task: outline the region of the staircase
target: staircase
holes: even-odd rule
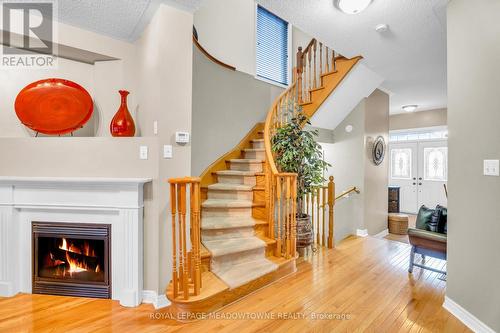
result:
[[[268,113],[265,123],[257,123],[235,147],[210,165],[199,178],[169,179],[171,186],[172,210],[173,276],[165,294],[171,302],[171,312],[192,314],[211,312],[239,299],[252,292],[296,271],[296,174],[280,173],[276,168],[270,146],[270,139],[275,131],[289,120],[290,115],[284,112],[285,106],[291,103],[301,106],[310,118],[362,58],[347,59],[313,39],[304,51],[299,49],[294,83],[275,100]],[[318,208],[323,210],[323,226],[325,223],[325,209],[329,206],[329,230],[333,230],[334,185],[332,176],[329,186],[322,189],[322,206],[318,197]],[[328,237],[328,246],[333,247],[333,232]],[[190,200],[190,215],[186,214],[188,200]],[[189,215],[190,222],[188,227],[186,220]],[[316,219],[319,226],[319,212]]]
[[[207,187],[208,199],[202,203],[202,219],[201,230],[202,242],[212,256],[211,271],[232,289],[236,288],[273,271],[277,270],[278,265],[266,258],[266,242],[256,235],[256,226],[266,224],[265,221],[255,219],[252,215],[253,208],[258,206],[260,202],[254,202],[254,190],[257,180],[257,174],[261,173],[265,157],[264,143],[262,138],[251,140],[251,148],[244,148],[240,159],[231,159],[227,162],[229,169],[215,172],[217,178],[217,182]]]

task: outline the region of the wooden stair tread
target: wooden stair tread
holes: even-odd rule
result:
[[[258,234],[257,236],[256,234],[257,237],[266,243],[266,245],[272,245],[276,243],[276,240],[274,239],[269,238],[263,235]]]
[[[263,186],[254,186],[253,189],[255,191],[264,191],[265,189],[265,187]]]
[[[254,203],[252,201],[244,200],[222,199],[207,199],[202,203],[202,207],[205,208],[249,208],[253,207]]]
[[[254,186],[250,185],[241,184],[225,183],[216,183],[208,186],[209,191],[210,190],[223,191],[252,191]]]
[[[265,148],[246,148],[241,151],[245,152],[264,152],[265,150]]]
[[[248,171],[230,170],[220,170],[222,171],[217,171],[212,174],[214,174],[218,175],[233,176],[256,176],[257,173],[254,171]]]
[[[311,92],[318,91],[326,88],[324,86],[320,86],[320,87],[315,88],[308,91],[310,92],[313,93]]]
[[[211,257],[211,253],[207,250],[203,244],[201,244],[200,252],[201,256],[202,259]]]
[[[202,272],[202,287],[199,295],[194,295],[191,289],[190,292],[189,300],[185,300],[182,295],[182,292],[179,292],[179,296],[174,299],[173,296],[173,288],[170,282],[167,288],[166,295],[170,301],[177,303],[190,303],[202,301],[210,298],[229,289],[229,286],[228,286],[214,274],[211,272]]]
[[[332,71],[321,74],[322,78],[324,76],[332,75],[338,73],[338,70],[334,70],[336,71]]]
[[[258,164],[256,163],[261,163],[265,162],[265,160],[255,159],[231,159],[227,161],[230,163],[249,163],[249,164],[253,163]]]

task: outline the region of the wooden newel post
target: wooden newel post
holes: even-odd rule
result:
[[[297,85],[298,103],[302,103],[302,80],[303,64],[303,60],[302,47],[298,47],[296,63],[297,79]]]
[[[328,248],[333,248],[334,244],[334,215],[335,193],[335,188],[334,177],[330,175],[329,179],[328,188],[328,202],[329,210],[328,231]]]

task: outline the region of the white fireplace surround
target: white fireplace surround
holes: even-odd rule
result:
[[[119,300],[121,305],[129,307],[138,306],[143,300],[143,186],[152,179],[142,178],[78,178],[0,177],[0,296],[10,297],[20,292],[32,293],[32,240],[31,223],[35,221],[46,222],[94,223],[111,225],[111,268],[112,300]]]

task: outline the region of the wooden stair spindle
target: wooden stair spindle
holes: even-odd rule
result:
[[[303,62],[302,47],[299,46],[298,49],[296,57],[297,65],[296,63],[297,79],[297,87],[298,103],[302,103],[303,101],[302,83],[303,67]]]
[[[191,205],[190,203],[191,214],[190,214],[192,222],[191,229],[193,233],[192,242],[193,251],[194,271],[193,283],[194,285],[194,295],[200,295],[201,283],[201,252],[200,248],[201,244],[201,235],[200,210],[201,206],[200,197],[200,182],[195,182],[190,185],[191,195]]]
[[[281,200],[282,190],[281,177],[277,176],[276,179],[276,191],[277,213],[277,229],[278,227],[276,242],[277,240],[276,247],[276,251],[275,256],[280,257],[281,257],[282,236],[281,233]]]
[[[170,185],[171,213],[172,217],[172,252],[173,256],[172,269],[173,298],[177,298],[179,290],[179,286],[177,266],[177,253],[176,230],[176,217],[177,213],[176,194],[176,184],[172,183]]]
[[[182,261],[181,271],[182,277],[181,281],[182,285],[182,289],[184,300],[189,298],[188,274],[187,259],[188,257],[186,249],[187,248],[186,243],[186,184],[184,183],[179,185],[178,198],[180,218],[180,229],[179,227],[180,235],[180,241],[181,245],[180,250]]]
[[[333,66],[332,71],[335,72],[337,71],[337,69],[335,55],[335,51],[336,50],[332,49],[332,68]]]
[[[291,188],[290,177],[286,177],[286,195],[285,204],[286,210],[285,208],[286,234],[286,258],[289,259],[291,255],[291,218],[290,214],[291,214],[290,204],[291,192]]]
[[[319,46],[319,69],[320,77],[323,73],[323,45],[320,41]],[[321,84],[321,80],[320,78],[320,82]]]
[[[313,70],[314,68],[313,74],[314,78],[313,85],[313,89],[316,89],[317,87],[317,67],[316,56],[317,42],[318,41],[314,40],[313,49]]]
[[[326,72],[327,74],[330,70],[329,63],[329,49],[330,48],[326,47],[326,54],[325,58],[326,62],[326,67],[325,65]]]
[[[328,234],[328,248],[333,248],[334,244],[334,215],[335,193],[335,188],[334,177],[330,175],[329,179],[328,188],[328,199],[329,213]]]
[[[292,194],[292,203],[293,207],[292,212],[292,254],[294,258],[296,255],[296,234],[297,234],[296,230],[296,225],[297,205],[296,206],[297,198],[297,175],[293,175]]]
[[[321,244],[320,239],[320,204],[321,206],[320,197],[320,188],[318,188],[317,190],[316,188],[317,199],[316,197],[317,209],[317,215],[316,219],[317,223],[317,231],[316,238],[317,244]],[[322,230],[323,232],[325,231],[323,230]]]
[[[326,244],[326,223],[325,225],[326,219],[326,213],[327,195],[328,191],[327,193],[328,188],[327,187],[323,187],[322,190],[322,227],[323,231],[322,236],[322,245],[325,246]]]

